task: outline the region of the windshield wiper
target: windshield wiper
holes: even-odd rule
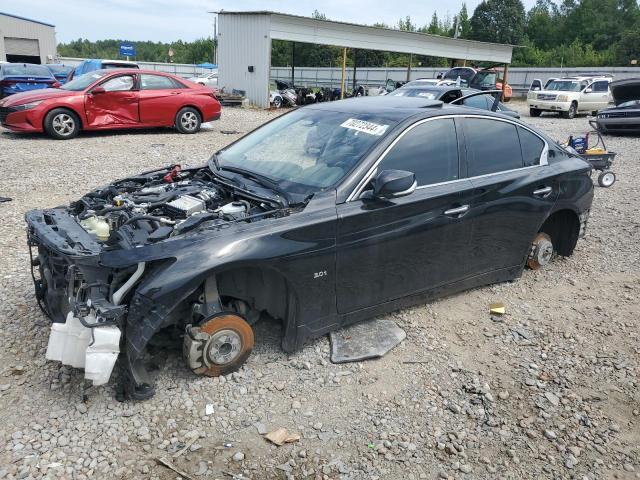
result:
[[[212,158],[218,169],[239,174],[269,188],[281,196],[285,201],[284,207],[286,208],[292,203],[290,195],[278,185],[276,181],[266,176],[247,170],[238,167],[226,166],[227,165],[220,166],[215,155]]]

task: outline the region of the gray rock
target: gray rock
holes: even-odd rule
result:
[[[239,451],[233,454],[235,455],[232,456],[232,460],[236,462],[242,462],[245,458],[245,454],[242,452]]]

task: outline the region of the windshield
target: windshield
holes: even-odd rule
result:
[[[73,68],[69,66],[59,65],[48,65],[49,70],[55,74],[66,74],[70,73]]]
[[[497,79],[497,72],[478,72],[474,77],[472,81],[472,86],[495,86]]]
[[[60,88],[64,90],[73,91],[82,91],[97,80],[101,78],[107,74],[107,72],[101,71],[93,71],[80,76],[75,78],[69,82],[66,83]]]
[[[553,80],[546,88],[547,90],[576,92],[580,91],[580,83],[576,81],[562,80]]]
[[[459,76],[463,80],[469,81],[473,77],[475,73],[474,69],[468,68],[454,68],[446,73],[444,77],[445,79],[456,80]]]
[[[417,97],[429,99],[436,99],[440,96],[440,91],[423,88],[407,88],[404,85],[403,87],[392,92],[388,95],[392,96]]]
[[[52,75],[48,68],[43,66],[38,65],[20,64],[13,65],[2,65],[2,71],[3,75],[8,76],[29,76],[52,77]]]
[[[631,101],[626,101],[619,104],[617,107],[621,108],[630,107],[640,107],[640,100],[629,100]]]
[[[241,168],[266,177],[276,182],[280,188],[290,192],[307,194],[334,185],[344,178],[374,144],[379,142],[385,134],[396,122],[378,116],[302,108],[280,117],[246,136],[222,151],[218,152],[218,161],[224,172],[224,167]]]

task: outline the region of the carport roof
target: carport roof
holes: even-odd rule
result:
[[[1,15],[18,19],[26,21],[43,25],[51,27],[55,27],[55,25],[32,19],[16,15],[3,12],[0,12],[0,16]]]
[[[339,21],[319,19],[270,11],[223,11],[211,12],[220,15],[252,16],[267,15],[271,17],[270,38],[275,39],[343,47],[398,52],[466,60],[491,61],[498,63],[510,63],[514,46],[510,45],[454,38],[418,32],[411,32],[382,27],[371,26]]]

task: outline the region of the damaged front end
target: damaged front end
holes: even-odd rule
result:
[[[194,292],[193,278],[180,279],[189,289],[172,286],[174,294],[159,300],[152,295],[159,289],[150,285],[147,290],[139,291],[143,284],[152,284],[167,265],[171,265],[178,254],[234,225],[245,224],[288,214],[288,209],[275,199],[264,198],[236,188],[219,178],[207,167],[184,170],[174,166],[118,181],[89,193],[66,207],[31,211],[26,214],[28,247],[31,253],[32,272],[37,300],[52,323],[46,358],[85,370],[85,378],[95,385],[107,384],[117,360],[121,356],[123,389],[136,398],[147,398],[153,395],[153,387],[142,364],[146,346],[152,336],[162,328],[176,324],[181,332],[207,314],[215,313],[218,298],[211,298],[209,304],[203,304],[204,293]],[[173,276],[164,283],[180,282]]]

